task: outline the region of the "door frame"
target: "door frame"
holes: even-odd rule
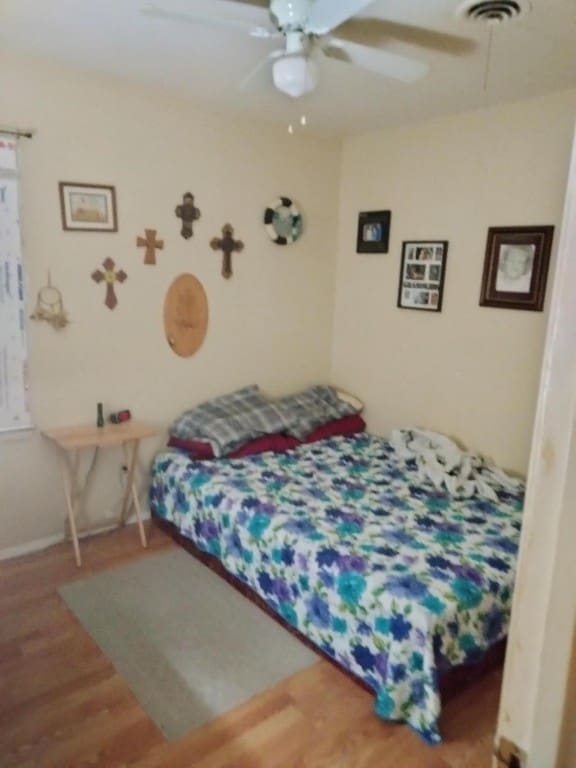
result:
[[[529,465],[522,533],[498,724],[497,743],[502,736],[526,751],[526,768],[555,768],[558,764],[564,717],[566,679],[569,673],[576,608],[576,573],[571,584],[558,596],[558,580],[563,569],[569,568],[562,545],[575,529],[576,490],[569,488],[569,469],[576,456],[574,426],[576,410],[576,135],[569,170],[567,190],[559,244]],[[565,613],[558,613],[559,600],[563,601]],[[560,627],[556,619],[560,614],[565,618]]]

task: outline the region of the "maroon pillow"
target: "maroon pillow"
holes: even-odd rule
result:
[[[168,447],[176,447],[190,454],[192,458],[199,459],[213,459],[214,455],[212,447],[209,443],[198,441],[187,440],[179,437],[171,436],[168,443]]]
[[[279,434],[272,434],[258,437],[250,441],[226,456],[230,458],[239,458],[247,456],[260,454],[269,451],[277,453],[286,451],[297,447],[300,443],[295,437]]]
[[[251,440],[227,455],[225,458],[239,458],[252,455],[256,455],[267,451],[282,452],[295,448],[300,444],[296,438],[280,434],[272,434],[258,437]],[[171,436],[168,443],[168,447],[175,447],[188,453],[194,460],[210,460],[215,458],[210,444],[199,441],[193,441]]]
[[[364,431],[366,427],[364,419],[358,414],[352,414],[325,423],[316,428],[306,436],[304,443],[312,443],[330,437],[348,435]]]

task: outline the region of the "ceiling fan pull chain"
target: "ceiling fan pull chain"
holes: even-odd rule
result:
[[[487,91],[489,82],[492,50],[493,40],[493,35],[494,29],[492,25],[489,29],[489,34],[487,50],[487,54],[485,70],[484,85],[484,91]]]

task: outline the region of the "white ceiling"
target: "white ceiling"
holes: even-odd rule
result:
[[[361,14],[462,36],[474,41],[469,50],[457,54],[436,51],[393,39],[381,42],[387,49],[428,62],[431,73],[418,83],[404,85],[335,61],[322,60],[317,91],[295,102],[274,90],[268,66],[242,91],[238,85],[267,53],[281,46],[281,41],[253,39],[240,29],[179,23],[147,17],[139,12],[150,0],[0,0],[0,47],[49,57],[82,69],[99,71],[177,89],[212,110],[231,112],[248,118],[278,121],[285,125],[306,113],[309,131],[331,134],[351,134],[576,86],[576,0],[531,0],[532,11],[518,20],[491,27],[468,21],[455,14],[460,0],[376,0]],[[268,23],[266,10],[227,0],[154,0],[153,5],[167,10],[218,15],[260,24]]]

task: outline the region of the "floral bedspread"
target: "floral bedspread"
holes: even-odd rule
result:
[[[480,498],[457,501],[430,486],[417,484],[410,466],[400,468],[391,444],[381,438],[364,434],[329,439],[282,454],[268,453],[243,459],[194,462],[178,451],[159,453],[154,462],[150,504],[155,514],[171,521],[202,549],[219,557],[227,570],[247,583],[277,612],[343,666],[370,685],[376,693],[375,711],[384,719],[405,721],[430,743],[440,742],[438,673],[445,667],[478,660],[484,651],[507,634],[521,519],[523,496],[500,491],[498,505]]]

